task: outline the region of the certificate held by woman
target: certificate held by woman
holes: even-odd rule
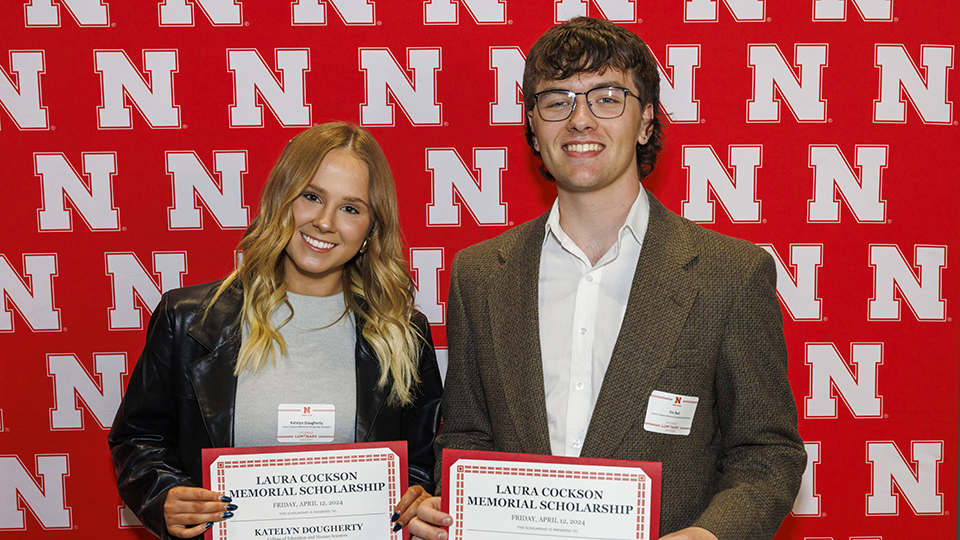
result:
[[[242,519],[236,518],[215,523],[210,532],[214,539],[272,538],[290,540],[321,540],[331,538],[375,540],[401,540],[401,532],[392,529],[390,519],[402,493],[406,490],[406,441],[368,443],[212,449],[203,449],[204,485],[215,491],[227,494],[234,502],[244,508]]]

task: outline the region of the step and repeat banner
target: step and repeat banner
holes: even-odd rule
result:
[[[524,142],[519,88],[526,51],[546,28],[580,14],[612,19],[647,41],[661,68],[667,144],[645,186],[672,210],[707,227],[757,243],[775,257],[790,360],[790,374],[809,460],[800,496],[777,539],[891,539],[956,537],[958,424],[960,189],[957,180],[957,34],[960,6],[948,1],[836,0],[781,2],[762,0],[309,0],[258,2],[247,0],[8,0],[0,8],[0,212],[3,216],[0,271],[0,530],[9,538],[149,538],[118,496],[105,438],[143,343],[146,323],[164,290],[219,279],[231,270],[240,234],[258,212],[258,196],[270,168],[291,136],[314,124],[342,119],[367,127],[380,142],[396,175],[409,264],[443,361],[446,357],[445,308],[451,262],[455,252],[541,214],[556,196]]]

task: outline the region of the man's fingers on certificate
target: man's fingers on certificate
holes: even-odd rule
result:
[[[438,497],[430,497],[423,501],[419,506],[417,513],[417,517],[410,522],[408,529],[414,540],[447,540],[448,532],[440,527],[448,527],[453,524],[453,520],[451,516],[439,510],[441,505],[441,499]]]
[[[717,540],[717,538],[714,534],[707,530],[699,527],[690,527],[670,534],[662,537],[661,540]]]
[[[164,503],[164,518],[166,527],[172,536],[183,538],[189,538],[200,534],[215,522],[230,518],[238,507],[232,503],[230,498],[209,490],[198,488],[178,486],[170,489],[167,494]]]
[[[395,507],[395,511],[391,519],[394,532],[398,531],[409,523],[417,514],[418,508],[420,504],[431,496],[421,485],[414,485],[409,488]]]

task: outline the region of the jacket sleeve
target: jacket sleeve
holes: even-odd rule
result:
[[[805,451],[797,430],[797,411],[788,378],[787,355],[782,328],[782,314],[776,294],[776,269],[768,253],[760,252],[754,259],[741,284],[724,331],[716,370],[717,408],[721,446],[717,464],[719,475],[710,504],[693,525],[712,531],[719,539],[769,539],[775,535],[783,519],[792,508],[806,464]]]
[[[434,488],[433,476],[435,463],[433,444],[441,422],[440,410],[442,391],[442,385],[429,323],[422,313],[417,312],[412,320],[423,340],[418,363],[420,384],[417,388],[415,401],[412,407],[405,408],[402,418],[402,428],[403,438],[408,441],[408,474],[411,485],[421,485],[430,493]]]
[[[145,347],[133,371],[126,391],[108,436],[108,442],[118,477],[118,491],[123,500],[150,532],[162,538],[168,538],[163,515],[163,507],[168,489],[177,486],[195,486],[194,481],[185,473],[178,449],[178,422],[172,386],[173,359],[176,354],[178,336],[183,339],[185,330],[176,328],[176,320],[168,296],[164,295],[150,319]]]
[[[461,277],[465,263],[462,251],[453,260],[447,308],[447,333],[449,352],[449,361],[446,374],[443,403],[443,426],[437,438],[436,449],[437,465],[435,475],[437,485],[435,493],[440,496],[442,476],[442,452],[444,448],[490,451],[495,450],[493,431],[478,365],[473,333],[463,298]]]

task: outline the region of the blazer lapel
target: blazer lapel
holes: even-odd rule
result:
[[[672,213],[648,193],[650,197],[650,217],[623,321],[590,423],[581,455],[585,457],[610,457],[637,420],[638,412],[646,409],[646,403],[663,368],[671,356],[680,331],[698,293],[698,286],[689,266],[697,257],[679,217]]]
[[[238,354],[241,335],[238,322],[242,301],[242,292],[239,287],[230,287],[217,301],[205,318],[202,309],[196,313],[187,332],[211,352],[187,366],[187,373],[197,397],[203,423],[214,447],[227,447],[233,445],[234,409],[237,383],[237,379],[233,374],[234,365]],[[207,306],[206,298],[200,306]]]
[[[550,455],[551,451],[547,421],[539,332],[538,301],[539,266],[547,214],[521,227],[514,242],[502,246],[498,254],[499,267],[492,271],[488,296],[488,309],[497,365],[500,373],[507,407],[514,422],[514,426],[525,453]]]

